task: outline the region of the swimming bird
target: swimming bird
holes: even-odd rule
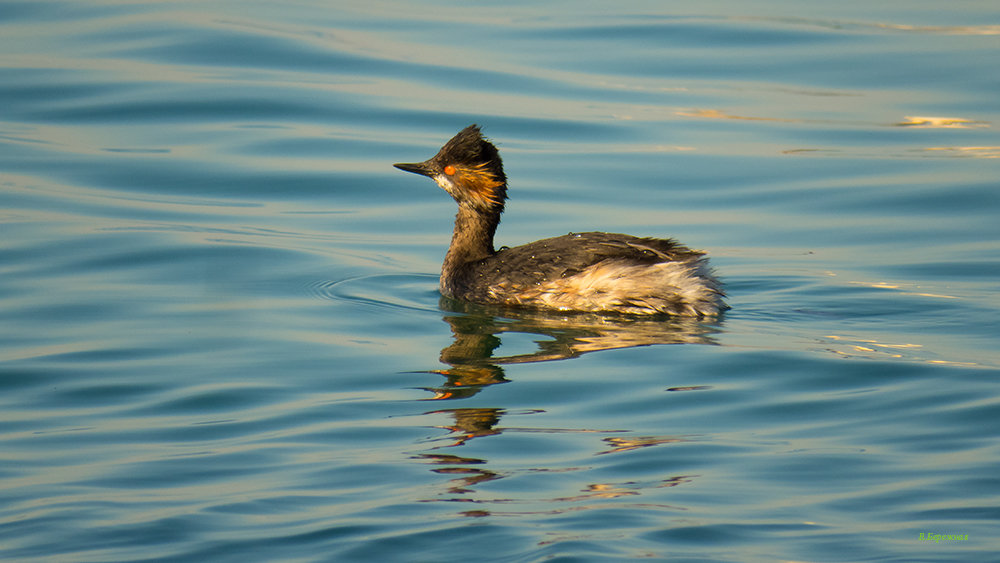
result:
[[[440,279],[440,292],[447,297],[481,304],[553,310],[644,315],[665,314],[699,317],[715,316],[726,308],[723,289],[708,264],[706,256],[671,239],[643,238],[629,235],[599,232],[572,233],[511,248],[494,249],[494,238],[507,197],[507,180],[498,149],[482,135],[479,127],[474,124],[463,129],[445,144],[434,157],[422,162],[393,164],[396,168],[429,177],[454,198],[458,206],[451,242],[443,263]]]

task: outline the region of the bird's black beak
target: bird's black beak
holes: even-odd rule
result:
[[[430,177],[433,177],[436,173],[434,169],[426,162],[420,163],[395,163],[393,166],[401,170]]]

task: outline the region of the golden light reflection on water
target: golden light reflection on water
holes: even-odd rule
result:
[[[764,121],[787,122],[796,122],[801,120],[782,118],[778,118],[737,115],[714,109],[694,109],[692,110],[684,110],[676,112],[678,116],[714,119],[745,120],[750,121]]]
[[[908,295],[932,298],[945,299],[959,299],[959,297],[951,295],[937,293],[933,293],[921,291],[913,291],[922,287],[912,284],[881,282],[852,281],[848,284],[859,285],[875,289],[898,290],[900,295]],[[913,289],[910,290],[904,290],[909,287]]]
[[[689,439],[676,436],[653,436],[651,437],[615,437],[605,438],[604,441],[614,447],[604,451],[598,452],[598,455],[617,453],[653,446],[690,441]]]
[[[851,158],[869,157],[874,158],[911,158],[915,156],[949,158],[991,159],[1000,157],[1000,146],[957,146],[955,147],[931,147],[901,150],[897,147],[890,147],[880,150],[849,150],[826,148],[801,148],[782,150],[781,154],[793,155],[797,154],[826,155]]]
[[[830,154],[844,156],[901,156],[912,157],[915,153],[931,156],[970,158],[1000,158],[1000,146],[953,146],[951,147],[927,147],[914,150],[910,149],[899,155],[899,147],[891,147],[873,152],[868,146],[862,151],[854,151],[842,149],[805,147],[780,150],[781,154]],[[854,124],[875,127],[889,126],[916,129],[980,129],[992,127],[991,122],[957,117],[917,116],[905,116],[903,120],[891,123],[864,123]],[[845,125],[849,123],[830,120],[802,119],[733,114],[719,109],[689,109],[675,112],[677,116],[705,119],[733,120],[759,122],[814,124],[835,124]]]
[[[955,117],[913,116],[904,116],[903,120],[890,124],[896,127],[946,129],[964,129],[987,128],[991,127],[991,122]],[[825,120],[790,118],[772,117],[734,114],[718,109],[688,109],[675,112],[678,116],[695,118],[790,123],[837,123],[833,120]],[[983,148],[996,148],[994,147],[979,147]]]
[[[879,23],[875,25],[879,28],[896,31],[951,35],[1000,35],[1000,25],[962,26],[921,26],[898,24]]]
[[[640,495],[643,489],[654,488],[668,488],[691,482],[698,475],[685,475],[652,482],[599,483],[589,485],[583,490],[582,494],[569,497],[563,497],[552,500],[560,502],[572,502],[584,500],[617,498],[625,496],[633,496]]]
[[[1000,158],[1000,146],[957,146],[955,147],[931,147],[923,149],[926,151],[935,151],[944,156],[979,158]]]
[[[989,122],[979,121],[954,117],[907,116],[905,116],[903,121],[893,124],[900,127],[925,128],[983,128],[991,126]]]
[[[826,335],[820,341],[828,352],[844,358],[891,359],[898,359],[930,364],[964,367],[972,367],[980,365],[974,362],[949,360],[927,357],[932,354],[922,344],[902,342],[886,342],[868,338],[855,337],[844,335]]]
[[[934,352],[926,348],[924,344],[914,342],[894,341],[841,334],[829,334],[819,339],[826,351],[845,358],[889,359],[931,364],[969,367],[979,365],[978,363],[960,359],[956,360],[937,358]],[[953,300],[962,299],[959,296],[923,291],[919,285],[905,282],[869,281],[850,281],[849,284],[887,291],[900,296],[912,296],[933,299]]]

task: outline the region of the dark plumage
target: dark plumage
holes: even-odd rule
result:
[[[517,247],[494,250],[493,240],[506,197],[506,178],[497,148],[483,138],[477,125],[471,125],[449,140],[435,156],[421,163],[395,164],[397,168],[431,177],[457,201],[458,208],[452,240],[442,268],[440,287],[444,295],[477,303],[576,311],[651,314],[663,313],[694,316],[716,315],[726,308],[720,284],[711,273],[705,255],[668,239],[642,238],[626,235],[596,232],[572,234],[538,241]]]

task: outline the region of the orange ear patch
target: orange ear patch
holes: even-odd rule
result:
[[[503,185],[502,181],[497,180],[491,171],[487,169],[485,163],[469,168],[460,168],[455,171],[459,173],[457,184],[482,204],[493,205],[502,204],[503,200],[497,189]],[[445,166],[445,173],[448,174],[448,168],[455,168],[451,166]]]

